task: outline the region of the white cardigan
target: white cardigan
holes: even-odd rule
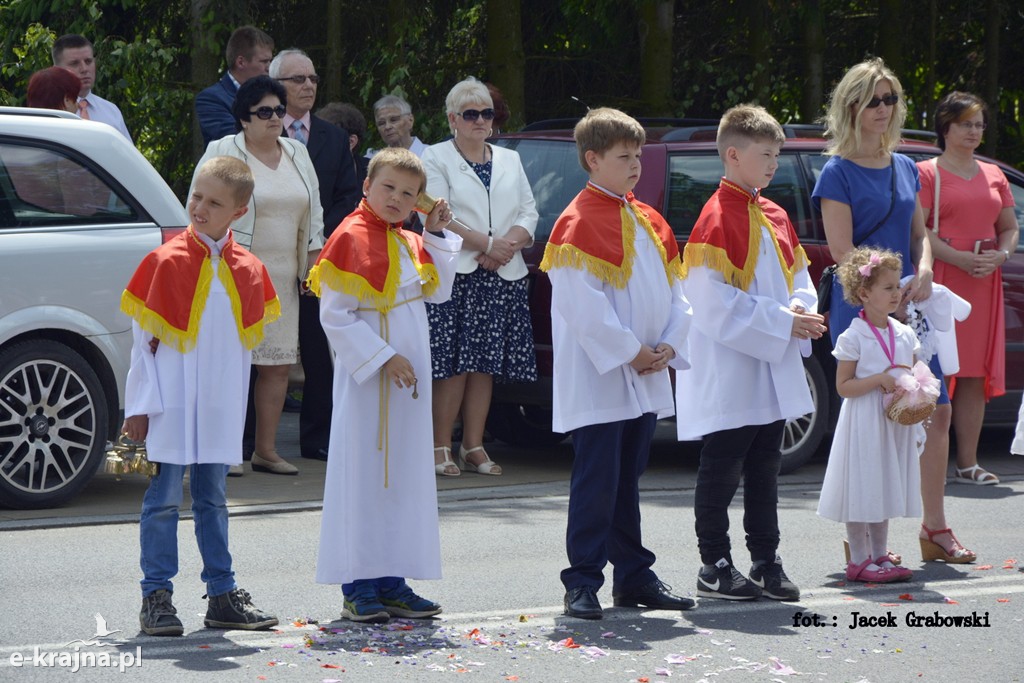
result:
[[[451,139],[428,147],[422,156],[427,175],[427,191],[431,196],[447,199],[456,218],[473,230],[496,237],[504,237],[514,225],[527,230],[532,238],[536,228],[538,213],[530,184],[517,153],[498,146],[488,145],[492,152],[492,173],[489,193],[474,171],[456,149]],[[528,271],[521,253],[518,249],[511,261],[496,271],[503,279],[513,281],[523,278]],[[464,248],[459,256],[457,272],[461,274],[472,273],[479,265],[476,258],[481,252]]]
[[[288,137],[280,137],[279,142],[283,151],[292,159],[307,189],[309,196],[309,208],[300,221],[300,235],[296,245],[307,244],[307,249],[297,248],[297,263],[301,266],[297,277],[303,278],[312,264],[308,264],[308,252],[320,250],[324,246],[323,229],[323,211],[320,203],[318,178],[310,157],[304,145]],[[246,147],[243,132],[210,142],[204,155],[197,164],[185,205],[187,210],[188,200],[192,194],[199,169],[208,159],[218,156],[230,156],[249,163],[249,154]],[[231,225],[232,234],[235,241],[247,249],[251,248],[257,215],[255,204],[258,187],[249,201],[247,213]]]

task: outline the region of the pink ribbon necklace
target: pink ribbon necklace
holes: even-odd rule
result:
[[[895,363],[895,340],[894,329],[887,317],[887,325],[889,340],[889,346],[886,345],[880,333],[873,323],[868,320],[864,310],[862,308],[859,315],[869,326],[878,341],[890,363],[890,369],[898,367]]]

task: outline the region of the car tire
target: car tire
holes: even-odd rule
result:
[[[567,435],[552,430],[552,410],[537,406],[511,403],[493,403],[488,416],[487,430],[494,437],[511,445],[521,447],[549,447],[557,445],[564,441]]]
[[[104,457],[108,419],[108,401],[97,375],[83,357],[67,345],[44,339],[18,343],[0,352],[0,504],[10,508],[34,509],[58,506],[79,492],[94,475]]]
[[[820,446],[825,434],[829,416],[830,394],[824,373],[818,360],[813,355],[804,359],[805,375],[814,405],[814,411],[798,418],[787,420],[783,433],[781,474],[793,472],[810,460]]]

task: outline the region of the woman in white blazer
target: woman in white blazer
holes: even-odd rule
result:
[[[252,393],[255,412],[255,438],[247,428],[246,440],[254,439],[251,465],[253,470],[277,474],[297,474],[298,470],[280,457],[276,450],[276,435],[287,390],[290,366],[297,361],[300,284],[315,261],[323,244],[323,219],[317,175],[304,144],[282,135],[287,93],[281,84],[265,75],[248,80],[238,90],[233,110],[240,133],[212,141],[196,168],[200,168],[207,159],[218,156],[230,156],[241,159],[248,165],[255,179],[255,188],[246,213],[231,226],[233,238],[260,258],[267,267],[281,302],[282,317],[266,327],[264,341],[253,350],[253,361],[257,374]]]
[[[427,193],[447,199],[458,221],[470,229],[453,224],[448,228],[464,239],[452,297],[446,304],[428,305],[433,369],[433,406],[435,471],[441,476],[457,476],[461,470],[500,475],[502,469],[490,459],[482,444],[494,379],[505,382],[536,381],[536,365],[527,299],[526,266],[520,251],[532,243],[538,217],[532,190],[517,153],[487,144],[494,117],[493,101],[485,85],[472,77],[455,85],[446,98],[446,111],[453,138],[427,148],[422,157],[428,175]],[[461,412],[462,435],[457,464],[451,457],[453,425]]]

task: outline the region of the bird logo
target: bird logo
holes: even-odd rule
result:
[[[99,612],[94,615],[96,623],[96,633],[88,640],[79,639],[71,641],[64,646],[67,647],[75,643],[80,643],[84,645],[96,646],[113,645],[114,643],[103,639],[105,639],[113,634],[121,632],[121,629],[110,630],[107,626],[106,620]]]

